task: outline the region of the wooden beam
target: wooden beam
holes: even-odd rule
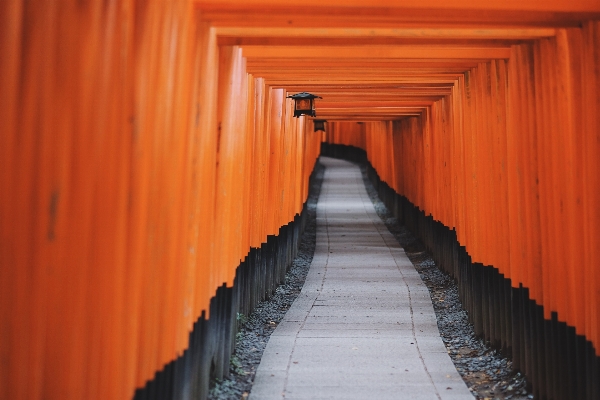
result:
[[[376,109],[391,108],[422,107],[427,107],[432,105],[433,101],[420,99],[414,100],[391,100],[387,101],[377,100],[366,100],[359,96],[355,96],[354,99],[348,100],[336,100],[330,98],[316,101],[316,106],[320,109],[347,108],[351,109],[364,108],[372,108]]]
[[[556,29],[540,27],[511,27],[489,28],[484,26],[475,28],[358,28],[320,28],[246,27],[217,27],[218,45],[286,45],[290,46],[305,45],[411,45],[426,44],[431,45],[476,43],[481,46],[488,45],[508,45],[526,40],[530,40],[555,36]]]
[[[362,85],[375,83],[400,84],[414,82],[420,82],[419,78],[415,78],[414,80],[407,79],[385,80],[378,81],[374,80],[369,80],[357,78],[350,79],[342,77],[343,78],[323,80],[297,79],[299,80],[280,78],[282,79],[265,80],[265,83],[271,86],[275,87],[288,88],[292,86],[303,87],[317,85],[320,83],[324,83],[338,85]],[[453,82],[451,79],[436,79],[438,80],[431,79],[429,82],[436,84],[440,83],[445,84]]]
[[[316,94],[326,99],[336,98],[337,97],[341,99],[345,98],[354,99],[358,96],[377,99],[400,99],[404,97],[415,98],[425,98],[431,96],[437,98],[451,94],[452,89],[452,85],[435,86],[437,85],[432,83],[430,87],[422,83],[420,87],[400,87],[392,85],[380,85],[332,86],[324,84],[318,85],[306,84],[294,85],[289,84],[284,87],[289,93],[301,92],[305,91]]]
[[[587,12],[600,11],[600,6],[596,0],[488,0],[484,2],[477,0],[405,0],[398,2],[387,0],[371,0],[367,3],[370,5],[366,8],[364,0],[290,0],[286,2],[286,7],[309,9],[317,9],[324,6],[342,9],[354,9],[358,8],[400,10],[406,11],[410,10],[421,11],[435,9],[447,11],[455,10],[459,11],[488,12],[516,11],[525,12],[533,11],[548,12]],[[230,9],[242,7],[262,10],[281,7],[281,0],[196,0],[197,5],[201,8],[207,9],[211,8]]]
[[[260,67],[264,66],[269,67],[277,66],[281,68],[306,67],[307,68],[331,68],[335,67],[354,68],[392,68],[397,69],[404,68],[408,69],[415,68],[421,69],[426,68],[438,68],[444,70],[451,68],[458,68],[462,70],[472,68],[482,60],[449,58],[447,59],[370,59],[366,60],[362,59],[358,60],[349,58],[338,58],[334,60],[308,58],[301,59],[261,58],[256,58],[247,60],[247,65],[253,67]]]
[[[423,115],[420,113],[418,114],[397,115],[381,116],[357,115],[324,115],[316,119],[325,119],[329,122],[337,121],[341,122],[345,121],[356,122],[363,122],[392,121],[401,120],[407,118],[413,117],[417,117]]]
[[[536,0],[532,1],[505,0],[482,1],[474,0],[469,4],[431,0],[426,1],[412,0],[413,5],[406,1],[398,2],[383,0],[365,6],[363,0],[356,0],[352,2],[312,0],[308,3],[288,2],[284,5],[278,0],[247,2],[243,0],[198,0],[195,6],[201,10],[202,19],[216,27],[248,27],[375,28],[464,28],[515,26],[546,27],[557,27],[578,26],[584,21],[600,19],[600,4],[597,0],[553,1]]]
[[[296,82],[300,80],[304,80],[308,82],[312,81],[337,82],[342,75],[346,82],[354,81],[363,82],[387,82],[391,83],[396,82],[452,82],[462,76],[462,73],[456,74],[405,74],[401,73],[391,74],[378,74],[377,71],[366,73],[347,71],[338,73],[322,71],[307,71],[295,73],[289,73],[278,71],[264,72],[259,75],[269,82],[279,82],[283,81]]]
[[[287,59],[301,59],[305,58],[320,59],[382,59],[477,59],[481,60],[500,59],[508,59],[510,55],[510,47],[444,46],[424,46],[302,46],[242,46],[243,55],[249,59],[256,58]]]
[[[287,28],[277,27],[216,27],[217,36],[223,38],[303,38],[335,38],[348,39],[351,45],[351,40],[359,38],[416,39],[447,39],[451,40],[464,39],[480,39],[491,40],[495,39],[512,40],[536,39],[555,36],[556,28],[540,27],[516,26],[494,27],[490,28],[484,25],[476,28],[362,28],[301,28],[291,27]]]

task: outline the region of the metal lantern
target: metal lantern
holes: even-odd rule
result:
[[[299,117],[302,115],[316,116],[315,111],[314,99],[317,98],[321,99],[321,97],[305,92],[287,96],[288,98],[292,98],[295,102],[294,111],[294,117]]]
[[[314,132],[321,131],[325,131],[325,123],[328,121],[324,120],[319,120],[315,119],[314,121],[313,119],[314,128]]]

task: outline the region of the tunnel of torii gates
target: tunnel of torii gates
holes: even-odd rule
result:
[[[378,191],[395,215],[425,242],[439,264],[459,282],[461,297],[478,334],[508,353],[540,398],[599,399],[600,311],[600,2],[596,0],[409,0],[403,1],[311,0],[282,2],[275,0],[36,1],[2,0],[0,12],[0,399],[56,399],[205,398],[210,377],[226,375],[239,313],[246,314],[274,289],[294,256],[305,221],[304,207],[312,170],[320,153],[365,161]],[[325,131],[313,132],[313,117],[294,118],[292,94],[307,91],[323,98],[316,100],[316,118],[327,120]]]

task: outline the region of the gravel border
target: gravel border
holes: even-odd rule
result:
[[[457,285],[451,277],[440,270],[421,242],[405,227],[400,225],[379,198],[376,191],[367,177],[365,165],[360,165],[367,192],[380,218],[405,250],[430,292],[441,336],[458,371],[476,399],[495,399],[518,400],[533,399],[533,395],[527,391],[525,377],[512,371],[512,362],[475,335],[473,328],[469,323],[467,313],[462,307],[458,295]],[[269,338],[300,292],[313,257],[316,237],[316,207],[325,168],[317,162],[315,179],[311,187],[307,205],[307,223],[298,254],[286,276],[284,283],[278,287],[272,297],[260,303],[250,316],[238,315],[240,329],[236,339],[236,348],[230,364],[230,376],[221,380],[212,380],[208,399],[213,400],[231,400],[246,399],[250,392],[256,371]]]

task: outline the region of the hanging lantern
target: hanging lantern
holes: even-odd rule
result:
[[[319,120],[315,119],[314,121],[313,119],[314,128],[314,132],[321,131],[325,131],[325,123],[328,121],[324,120]]]
[[[292,98],[295,102],[294,111],[294,117],[299,117],[302,115],[316,116],[315,111],[314,99],[317,98],[321,99],[321,97],[305,92],[287,96],[288,98]]]

